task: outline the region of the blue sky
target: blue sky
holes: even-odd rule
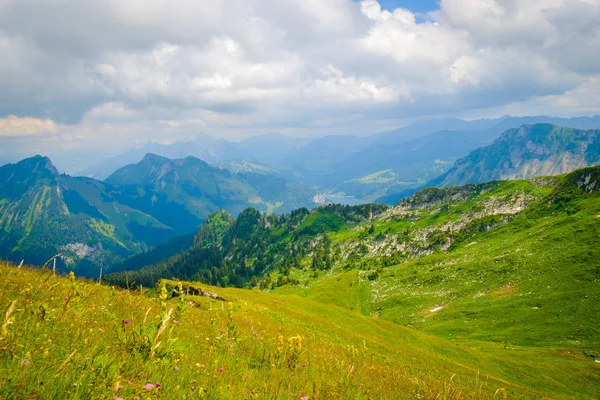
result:
[[[392,10],[398,8],[405,8],[417,13],[423,12],[427,12],[439,8],[438,0],[379,0],[379,2],[384,9]]]

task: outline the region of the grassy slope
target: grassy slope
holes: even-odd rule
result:
[[[307,286],[278,288],[276,292],[301,295],[309,299],[332,304],[407,326],[497,358],[486,370],[504,378],[540,390],[547,390],[557,395],[591,398],[600,396],[600,367],[582,353],[585,349],[595,354],[600,350],[600,326],[596,323],[600,317],[600,197],[597,193],[576,196],[568,202],[569,214],[547,206],[547,197],[557,185],[565,184],[567,177],[563,177],[550,186],[533,187],[529,182],[512,182],[500,185],[495,189],[466,201],[453,204],[441,215],[437,213],[439,206],[420,210],[420,219],[411,226],[424,227],[454,220],[469,209],[476,209],[483,197],[497,197],[519,189],[543,198],[507,224],[476,235],[466,241],[457,243],[453,251],[433,254],[380,270],[376,281],[367,280],[367,271],[331,271],[312,281],[306,272],[296,271],[296,277]],[[412,224],[405,221],[379,221],[375,226],[375,232],[399,231]],[[358,232],[338,232],[336,240],[351,240]]]
[[[16,301],[0,340],[0,398],[64,398],[66,392],[69,398],[132,398],[137,395],[150,398],[289,398],[307,396],[311,399],[352,398],[493,398],[513,397],[518,398],[561,398],[550,385],[535,391],[495,375],[490,370],[502,371],[496,364],[500,362],[520,374],[529,374],[528,353],[516,352],[512,360],[501,360],[496,356],[389,322],[367,317],[355,312],[298,297],[232,289],[216,289],[231,305],[193,296],[187,297],[185,312],[174,315],[156,341],[157,326],[161,324],[161,303],[156,297],[116,290],[104,286],[55,277],[40,271],[1,266],[0,307],[10,309],[11,302]],[[580,376],[582,381],[595,379],[594,371],[587,369],[574,357],[564,357],[562,368]],[[302,335],[302,348],[297,351],[297,341],[287,344],[287,338]],[[144,384],[161,382],[161,389],[145,390]],[[165,308],[177,308],[178,300],[168,300]],[[153,357],[149,355],[150,347],[159,342]],[[545,361],[550,358],[543,354],[536,357],[536,361]]]

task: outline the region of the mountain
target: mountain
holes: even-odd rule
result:
[[[167,158],[176,159],[191,156],[201,159],[212,165],[218,166],[224,162],[240,160],[252,160],[256,163],[274,166],[282,164],[287,156],[293,153],[307,141],[274,134],[253,136],[240,142],[231,142],[224,139],[220,139],[205,135],[199,135],[194,140],[178,142],[170,144],[148,143],[137,149],[129,150],[95,165],[76,173],[80,176],[92,177],[96,179],[103,180],[122,167],[139,162],[148,154],[156,154]]]
[[[456,118],[437,118],[435,119],[427,119],[416,122],[396,130],[384,132],[374,135],[370,139],[371,145],[383,145],[398,144],[423,137],[441,131],[482,131],[490,129],[498,123],[499,119],[484,119],[469,121]]]
[[[106,265],[147,249],[149,244],[137,237],[131,228],[136,224],[155,237],[173,237],[174,231],[150,216],[114,201],[102,183],[82,178],[73,178],[59,173],[47,157],[36,156],[17,163],[0,167],[0,255],[19,261],[24,259],[31,263],[42,264],[57,253],[63,254],[60,266],[79,267],[78,272],[85,273],[95,266]]]
[[[498,119],[466,121],[453,119],[425,121],[403,128],[404,134],[397,136],[393,133],[371,137],[372,142],[379,142],[348,155],[337,167],[331,167],[336,172],[321,177],[319,183],[324,183],[330,192],[336,192],[359,198],[365,201],[384,201],[397,197],[402,192],[411,193],[449,170],[457,159],[467,156],[471,151],[490,144],[508,129],[517,128],[525,124],[548,122],[559,123],[564,126],[581,129],[600,128],[600,116],[575,118],[535,117],[512,117],[506,116]],[[415,139],[407,139],[407,132],[421,131],[422,135]],[[448,127],[431,133],[431,129],[436,129],[444,126]]]
[[[488,146],[475,150],[466,157],[457,161],[453,168],[437,179],[432,181],[429,185],[443,187],[463,185],[469,183],[478,183],[497,180],[520,179],[545,175],[556,175],[566,173],[576,169],[600,163],[600,130],[582,130],[546,124],[525,125],[517,129],[508,130],[498,139]]]
[[[287,165],[287,160],[303,147],[311,142],[311,140],[291,137],[273,133],[249,137],[238,143],[233,143],[237,151],[224,160],[241,159],[246,159],[254,161],[277,168],[283,165]]]
[[[90,177],[99,180],[103,180],[122,167],[139,162],[148,154],[157,154],[167,158],[184,158],[191,155],[206,161],[212,164],[216,164],[225,159],[235,158],[237,154],[237,150],[233,144],[223,139],[217,139],[204,135],[200,135],[195,140],[191,141],[178,142],[171,144],[148,143],[137,149],[129,150],[79,172],[75,175]]]
[[[513,222],[514,217],[527,210],[536,214],[530,218],[537,218],[550,212],[573,212],[572,200],[586,197],[586,191],[593,193],[596,205],[600,191],[600,166],[581,170],[562,177],[532,179],[528,181],[502,181],[444,189],[432,188],[425,189],[402,201],[395,207],[376,205],[345,206],[332,204],[311,210],[299,209],[285,215],[265,215],[251,208],[245,210],[234,220],[227,212],[217,212],[208,217],[198,232],[193,246],[180,254],[160,260],[130,276],[146,286],[153,285],[162,277],[176,277],[189,280],[197,280],[214,285],[257,286],[272,273],[295,277],[308,267],[317,270],[342,272],[348,269],[367,269],[396,264],[434,253],[445,253],[476,239],[482,233]]]
[[[251,205],[265,212],[284,212],[302,206],[314,206],[313,199],[317,193],[310,187],[275,176],[268,176],[250,173],[236,174],[211,166],[199,159],[190,156],[183,159],[173,160],[149,153],[138,163],[121,168],[104,181],[113,187],[113,195],[121,202],[154,216],[160,221],[182,233],[191,232],[211,213],[224,208],[235,215]]]
[[[201,160],[191,157],[175,160],[149,154],[142,161],[119,170],[104,182],[89,178],[61,175],[47,157],[38,156],[0,167],[0,256],[17,261],[25,259],[30,263],[40,265],[58,253],[63,254],[58,267],[75,269],[78,274],[96,276],[99,267],[108,267],[180,235],[195,231],[207,215],[219,209],[226,209],[234,215],[252,205],[265,212],[284,212],[302,206],[313,207],[316,192],[310,187],[276,176],[267,176],[251,173],[234,174],[211,166]]]
[[[353,203],[369,202],[381,198],[395,198],[398,192],[418,188],[448,171],[456,160],[464,157],[477,148],[488,145],[507,130],[517,128],[525,124],[547,123],[580,129],[600,129],[600,116],[590,117],[562,118],[542,116],[522,117],[505,116],[500,118],[468,121],[452,118],[422,120],[396,130],[363,137],[350,135],[328,136],[312,140],[293,138],[277,134],[259,135],[235,142],[200,135],[195,140],[164,145],[158,144],[148,144],[140,149],[127,152],[92,168],[82,171],[80,175],[103,179],[121,167],[141,161],[148,152],[171,158],[184,158],[188,156],[199,158],[214,166],[220,166],[235,172],[255,172],[263,175],[269,169],[276,170],[286,177],[317,188],[335,198],[344,198]],[[239,165],[240,160],[245,160],[246,166]]]

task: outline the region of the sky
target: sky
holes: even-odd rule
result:
[[[380,0],[379,3],[382,9],[392,11],[398,8],[408,9],[414,13],[426,13],[435,10],[439,8],[439,0]]]
[[[396,128],[418,119],[454,116],[469,119],[505,115],[538,115],[575,116],[600,114],[600,0],[231,0],[0,0],[0,160],[15,154],[87,150],[98,154],[114,152],[150,141],[168,143],[206,134],[233,140],[265,133],[279,133],[299,137],[316,137],[331,134],[365,135]]]

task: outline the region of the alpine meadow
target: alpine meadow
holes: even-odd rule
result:
[[[211,399],[319,400],[600,399],[600,57],[600,0],[150,0],[0,0],[0,176],[0,400],[88,400]]]

